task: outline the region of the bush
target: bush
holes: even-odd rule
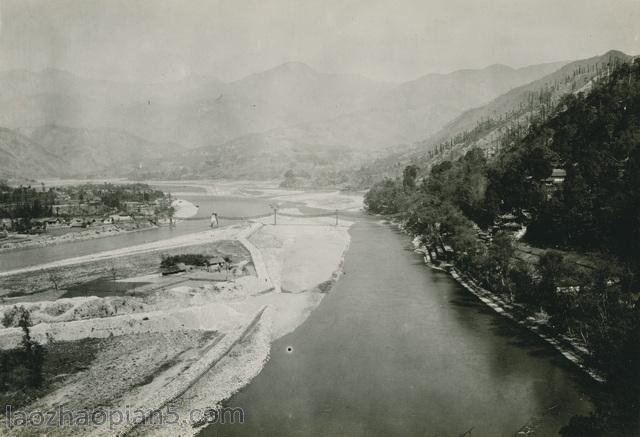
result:
[[[23,331],[23,336],[21,345],[22,361],[27,371],[25,382],[28,387],[38,387],[42,384],[43,378],[44,348],[41,345],[31,338],[30,329],[32,325],[30,312],[21,306],[18,324]]]
[[[509,270],[509,280],[512,291],[515,298],[521,301],[531,303],[540,303],[535,300],[537,284],[534,278],[534,271],[530,264],[521,260],[517,260]]]
[[[20,347],[12,350],[0,351],[0,391],[15,390],[23,390],[26,388],[37,388],[41,386],[43,381],[43,365],[45,357],[45,353],[44,348],[33,339],[30,334],[30,328],[32,325],[29,311],[22,307],[15,307],[11,309],[12,325],[17,321],[17,325],[23,330],[23,337]]]
[[[167,256],[163,256],[160,266],[162,268],[168,268],[176,266],[179,263],[183,263],[187,265],[200,266],[207,266],[208,257],[204,255],[200,254],[178,254],[180,255]]]
[[[18,318],[20,311],[19,307],[14,306],[5,311],[2,318],[2,324],[5,328],[17,326]]]

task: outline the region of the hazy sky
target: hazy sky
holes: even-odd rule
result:
[[[593,56],[614,48],[633,54],[640,54],[640,0],[329,0],[304,1],[284,0],[1,0],[0,69],[24,68],[38,70],[49,67],[60,68],[85,76],[125,81],[153,81],[176,80],[191,74],[207,74],[228,81],[290,61],[302,61],[321,71],[343,73],[359,73],[372,78],[397,82],[412,79],[430,72],[448,72],[456,69],[483,67],[496,62],[516,66]]]

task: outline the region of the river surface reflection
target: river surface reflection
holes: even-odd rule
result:
[[[228,402],[229,406],[243,408],[245,423],[241,425],[212,425],[200,434],[206,436],[393,436],[458,436],[470,430],[472,436],[512,436],[526,424],[536,424],[536,435],[555,435],[573,414],[589,412],[591,406],[587,392],[591,385],[582,374],[565,362],[555,351],[531,334],[489,310],[445,274],[431,271],[411,249],[408,238],[391,227],[368,219],[362,219],[351,228],[352,242],[345,261],[345,274],[305,323],[292,333],[272,344],[271,358],[259,375]]]

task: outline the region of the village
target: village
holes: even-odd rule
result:
[[[145,184],[112,185],[107,183],[101,184],[85,184],[77,186],[57,186],[47,188],[43,183],[38,187],[25,186],[13,187],[0,182],[0,249],[10,249],[56,241],[62,241],[99,235],[110,235],[118,232],[145,229],[160,225],[173,225],[174,210],[170,196]]]

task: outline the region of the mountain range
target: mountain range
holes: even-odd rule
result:
[[[66,166],[66,162],[44,148],[27,137],[15,131],[4,128],[0,128],[0,179],[17,180],[23,179],[25,175],[30,176],[52,177],[57,175]]]
[[[356,171],[350,183],[359,187],[365,187],[385,177],[395,177],[400,175],[404,167],[410,163],[418,166],[426,175],[431,165],[445,159],[455,159],[472,148],[479,148],[487,151],[489,156],[496,155],[497,149],[510,142],[510,136],[523,134],[532,121],[542,118],[553,110],[563,96],[570,93],[588,92],[595,80],[607,74],[615,62],[630,62],[634,57],[618,51],[612,50],[602,55],[566,63],[555,71],[523,85],[514,88],[500,95],[483,105],[469,109],[453,119],[434,134],[414,143],[411,147],[394,151],[378,159],[372,160]]]
[[[289,169],[308,174],[347,171],[377,158],[384,159],[392,152],[405,151],[412,153],[424,145],[474,124],[479,119],[468,110],[498,104],[496,100],[522,87],[532,86],[561,71],[567,62],[543,64],[516,69],[499,64],[476,70],[462,70],[447,74],[430,74],[399,84],[376,81],[357,75],[321,73],[304,64],[292,62],[230,82],[224,82],[208,76],[190,76],[178,82],[147,84],[119,83],[78,77],[70,73],[52,69],[39,72],[19,70],[0,72],[0,124],[6,133],[0,137],[2,150],[13,153],[18,144],[32,144],[19,154],[27,162],[18,171],[5,160],[0,161],[0,178],[54,176],[94,177],[98,176],[268,178],[279,177]],[[31,154],[43,156],[43,151],[57,158],[41,165],[42,159],[30,158]]]

